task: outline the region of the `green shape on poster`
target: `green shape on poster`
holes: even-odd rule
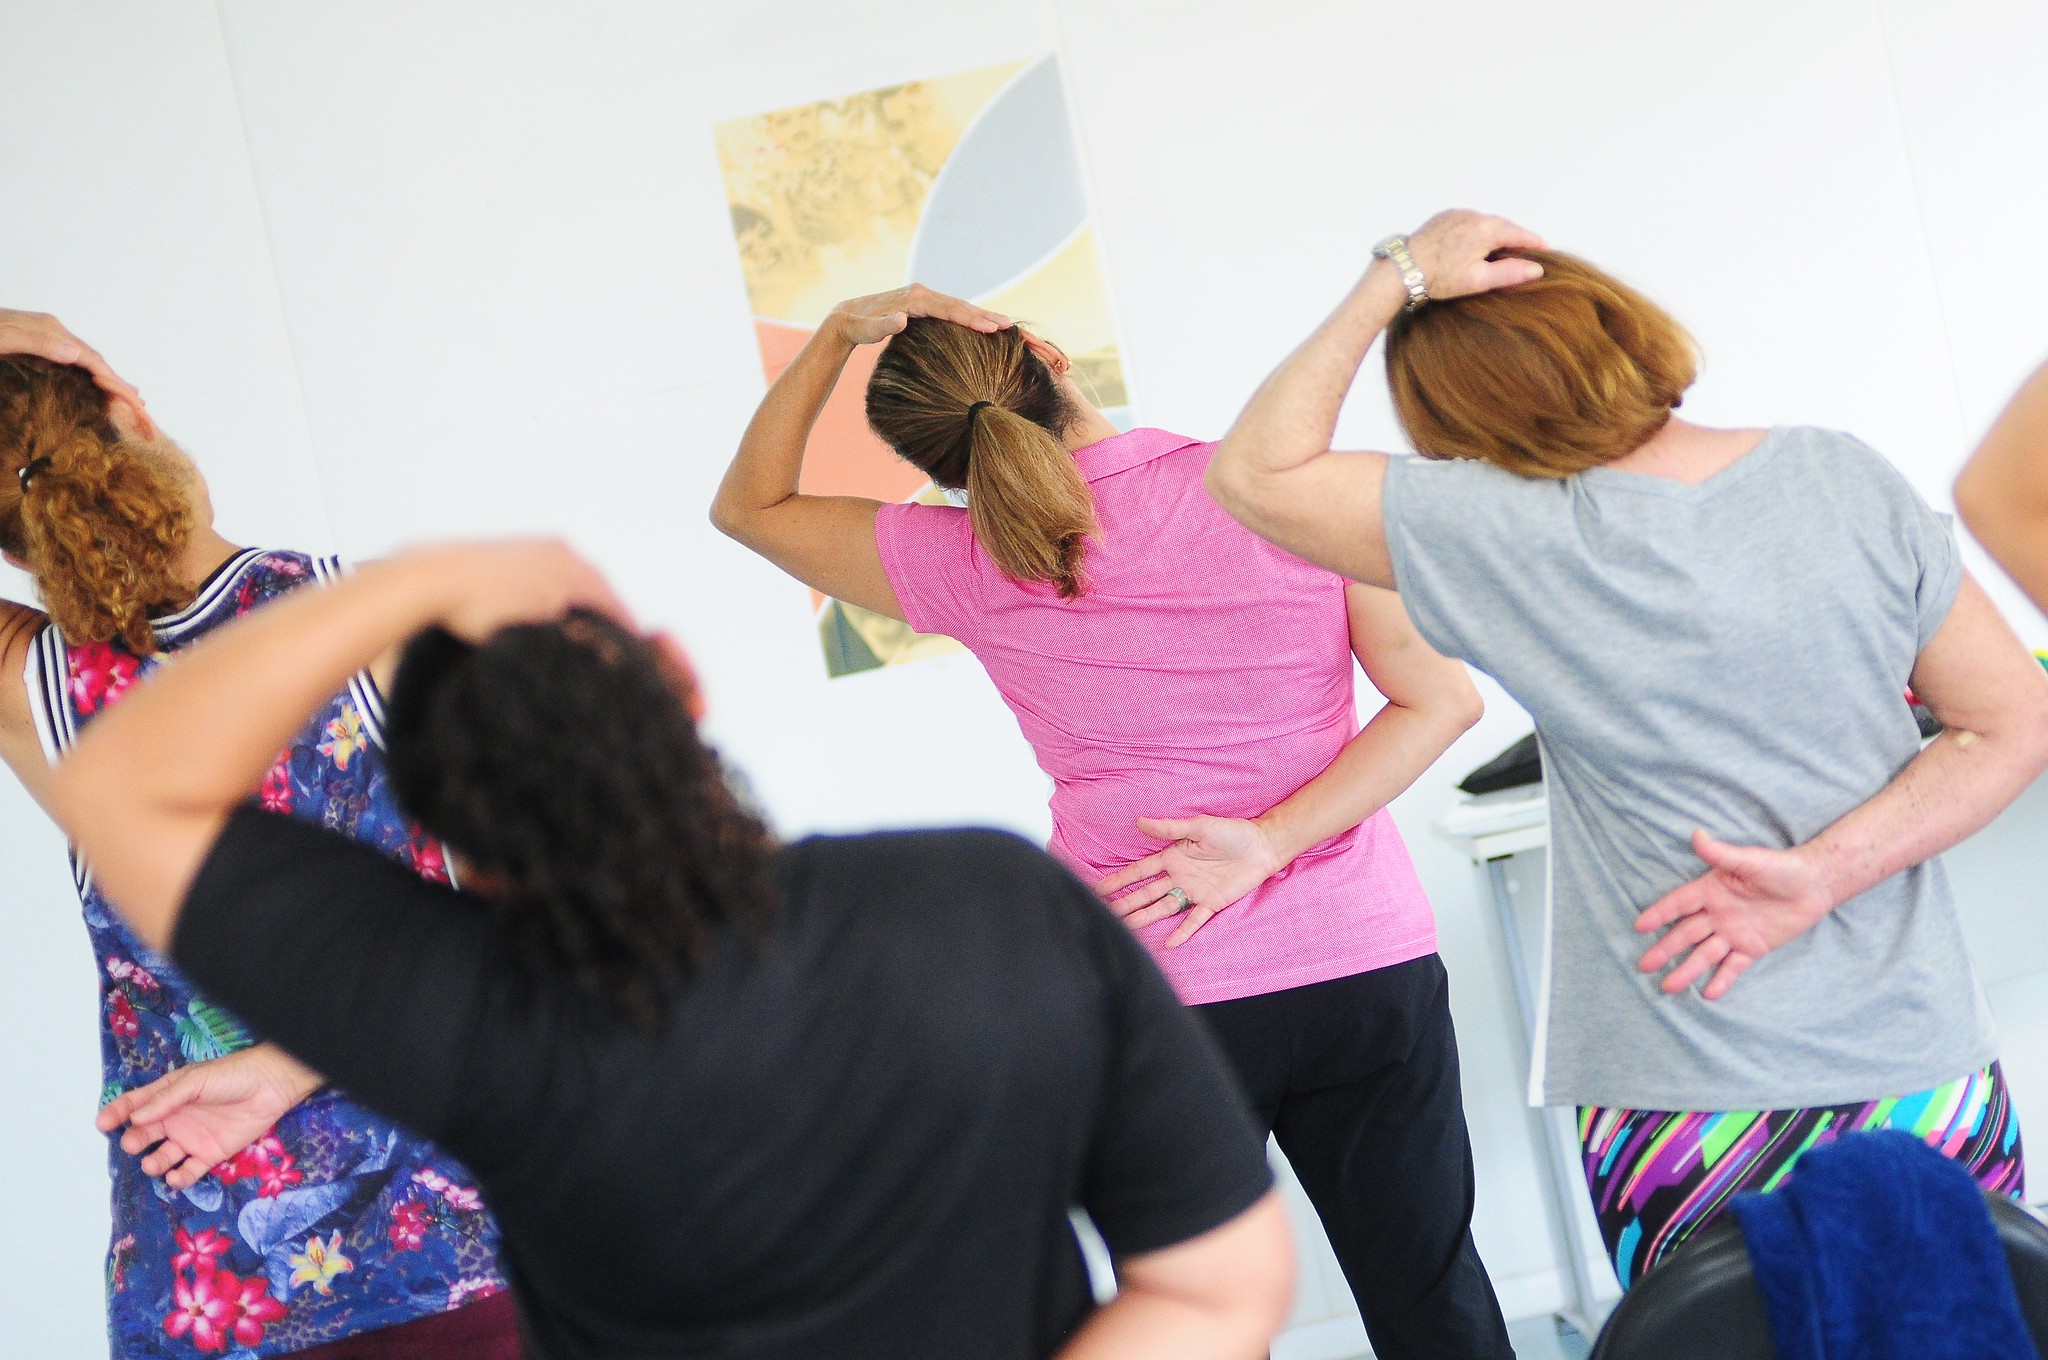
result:
[[[820,621],[820,634],[829,676],[835,678],[864,671],[882,668],[883,664],[846,618],[842,603],[834,599]]]

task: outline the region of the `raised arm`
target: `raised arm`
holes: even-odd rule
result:
[[[1169,894],[1177,887],[1188,896],[1187,918],[1166,941],[1173,948],[1307,850],[1362,823],[1399,795],[1483,714],[1483,704],[1462,663],[1439,656],[1417,633],[1397,595],[1377,587],[1353,584],[1346,591],[1353,651],[1386,703],[1320,774],[1256,820],[1201,816],[1178,819],[1139,819],[1140,830],[1174,843],[1102,881],[1097,889],[1134,930],[1183,909]]]
[[[279,750],[353,673],[424,627],[437,623],[465,637],[484,638],[509,623],[557,618],[572,608],[588,607],[623,617],[623,609],[597,572],[557,542],[526,542],[424,549],[378,563],[331,587],[297,592],[219,631],[150,678],[91,724],[51,781],[51,811],[82,852],[108,896],[145,945],[166,952],[187,891],[231,811],[257,788]]]
[[[1994,557],[2043,610],[2048,610],[2048,364],[2044,364],[2018,391],[1960,475],[1954,487],[1955,501],[1963,520]]]
[[[859,497],[806,495],[798,491],[807,442],[855,347],[881,342],[903,330],[910,317],[937,317],[984,332],[994,332],[1012,324],[1006,318],[914,284],[906,288],[840,303],[770,386],[713,501],[710,520],[719,529],[821,593],[903,622],[905,614],[884,570],[875,535],[879,501]]]
[[[1330,443],[1341,406],[1369,349],[1410,300],[1399,273],[1386,259],[1376,259],[1334,313],[1262,384],[1219,445],[1207,473],[1209,493],[1236,519],[1271,542],[1357,582],[1389,588],[1395,584],[1380,517],[1385,455],[1333,452]],[[1437,215],[1408,239],[1408,248],[1436,301],[1534,280],[1542,267],[1524,259],[1488,259],[1504,248],[1541,248],[1542,239],[1504,219],[1456,210]]]
[[[2048,767],[2048,674],[2027,654],[1979,585],[1966,575],[1955,603],[1911,673],[1913,690],[1946,727],[1886,787],[1803,845],[1784,850],[1729,845],[1696,831],[1693,848],[1709,866],[1708,874],[1667,894],[1638,917],[1638,932],[1670,928],[1640,961],[1646,973],[1679,961],[1661,985],[1673,994],[1708,976],[1704,997],[1717,1000],[1758,958],[1808,930],[1833,909],[1891,876],[1947,850],[1987,824]]]
[[[47,808],[51,768],[37,732],[25,680],[25,669],[34,638],[47,620],[40,612],[7,600],[0,600],[0,756],[36,802]]]
[[[39,804],[48,805],[49,768],[22,680],[32,638],[47,620],[41,612],[10,601],[0,600],[0,756]],[[139,391],[113,371],[105,359],[49,314],[0,308],[0,354],[30,354],[56,363],[80,365],[113,398],[130,403],[139,414],[144,404]]]

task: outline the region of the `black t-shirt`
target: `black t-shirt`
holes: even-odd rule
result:
[[[1262,1144],[1220,1057],[1125,927],[1047,855],[1000,832],[960,831],[810,839],[780,852],[781,901],[766,945],[722,941],[697,973],[659,1034],[638,1033],[593,998],[533,978],[509,957],[486,911],[357,844],[307,825],[244,808],[232,817],[193,885],[175,939],[175,959],[201,987],[353,1095],[446,1147],[471,1167],[496,1213],[536,1354],[549,1357],[1023,1358],[1053,1353],[1091,1308],[1067,1210],[1083,1207],[1120,1257],[1180,1243],[1234,1218],[1271,1187]]]

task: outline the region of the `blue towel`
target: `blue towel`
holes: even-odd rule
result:
[[[2019,1307],[2004,1253],[1979,1189],[1968,1172],[1907,1132],[1887,1130],[1849,1134],[1804,1156],[1783,1188],[1769,1194],[1745,1194],[1733,1201],[1768,1314],[1779,1360],[2040,1360]]]

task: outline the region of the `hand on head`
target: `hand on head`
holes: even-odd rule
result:
[[[992,333],[1012,326],[1012,319],[914,283],[905,287],[841,302],[828,320],[850,344],[860,345],[880,342],[902,331],[912,317],[935,317],[985,333]]]
[[[468,642],[482,642],[509,625],[556,621],[578,609],[592,610],[638,631],[630,613],[603,576],[561,539],[520,539],[433,546],[412,552],[425,577],[437,582],[444,591],[437,622]]]
[[[48,314],[0,308],[0,354],[29,354],[62,364],[72,364],[85,368],[112,400],[130,405],[147,428],[149,420],[143,415],[144,399],[135,387],[117,375],[101,355],[69,332],[56,318]]]
[[[1438,213],[1407,237],[1408,250],[1425,277],[1430,300],[1441,301],[1532,281],[1542,276],[1542,266],[1533,261],[1514,258],[1493,259],[1495,253],[1506,249],[1539,250],[1547,248],[1544,238],[1504,218],[1458,209]]]

